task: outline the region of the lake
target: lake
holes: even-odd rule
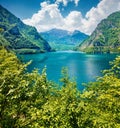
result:
[[[69,75],[70,77],[75,79],[77,83],[78,89],[82,90],[84,88],[82,85],[82,83],[93,81],[95,81],[96,77],[102,75],[101,70],[107,69],[110,68],[109,63],[109,61],[113,61],[116,56],[115,54],[110,54],[92,55],[86,54],[81,52],[67,51],[63,51],[59,52],[54,52],[39,54],[30,54],[20,55],[20,56],[24,62],[28,62],[28,61],[32,60],[32,63],[28,66],[28,70],[30,73],[33,69],[37,68],[40,69],[40,73],[45,66],[47,67],[47,75],[48,79],[56,82],[59,83],[59,79],[61,78],[61,71],[62,67],[67,67],[68,69]]]

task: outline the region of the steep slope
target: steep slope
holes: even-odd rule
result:
[[[120,11],[116,12],[112,14],[105,19],[100,22],[95,30],[91,35],[89,38],[82,42],[82,44],[80,44],[79,49],[79,50],[84,51],[90,53],[104,53],[117,52],[119,51],[120,43]]]
[[[44,40],[34,27],[33,27],[26,25],[18,18],[11,13],[0,5],[0,38],[0,45],[7,47],[9,49],[15,50],[15,51],[24,53],[33,52],[43,52],[50,51],[51,49],[51,48],[47,42],[48,41]]]
[[[89,36],[79,31],[77,31],[77,30],[72,33],[68,31],[59,29],[52,29],[52,30],[45,32],[40,33],[42,36],[44,38],[50,43],[52,47],[54,47],[58,50],[68,50],[72,48],[72,49],[79,44],[85,39]]]

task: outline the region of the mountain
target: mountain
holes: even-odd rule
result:
[[[100,22],[93,33],[92,32],[91,36],[80,44],[78,49],[82,51],[84,51],[90,53],[106,53],[119,52],[120,48],[119,49],[120,45],[120,11],[119,11],[117,12],[116,12],[110,15],[105,19]]]
[[[81,32],[76,30],[77,31],[71,32],[65,30],[57,29],[52,29],[52,30],[40,33],[44,39],[45,38],[49,43],[50,45],[51,43],[51,46],[58,50],[66,50],[73,49],[73,47],[77,46],[81,42],[89,36]]]
[[[11,49],[17,52],[22,53],[31,53],[42,52],[51,51],[51,47],[50,46],[47,42],[48,41],[44,40],[34,27],[29,26],[24,24],[20,19],[15,16],[3,7],[0,4],[0,45],[4,46],[8,49]]]

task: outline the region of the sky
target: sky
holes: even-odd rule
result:
[[[70,31],[78,30],[89,35],[94,31],[96,27],[100,22],[102,20],[106,18],[107,18],[107,16],[116,11],[119,11],[120,9],[120,0],[0,0],[0,4],[11,12],[18,17],[26,24],[36,27],[36,30],[37,28],[38,32],[42,32],[47,31],[54,28],[67,30]]]

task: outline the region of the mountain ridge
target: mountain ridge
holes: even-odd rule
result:
[[[78,49],[81,51],[82,51],[90,53],[110,53],[119,52],[120,42],[120,11],[116,11],[118,12],[115,12],[108,16],[107,18],[103,20],[99,23],[94,31],[89,38],[84,41],[80,44]]]
[[[47,41],[41,37],[41,35],[37,32],[36,28],[26,25],[18,18],[6,9],[0,5],[0,34],[1,38],[0,43],[1,46],[5,46],[7,49],[11,49],[19,53],[29,53],[44,52],[51,51],[51,48]],[[8,42],[4,44],[3,41]]]
[[[53,45],[57,45],[63,47],[60,45],[62,45],[66,46],[63,48],[63,51],[64,49],[65,51],[67,46],[73,48],[79,44],[81,42],[89,36],[77,30],[73,31],[75,32],[66,31],[68,30],[57,29],[55,28],[48,31],[39,33],[43,36],[41,37],[45,38],[53,47]],[[70,48],[66,49],[69,50],[69,49]]]

